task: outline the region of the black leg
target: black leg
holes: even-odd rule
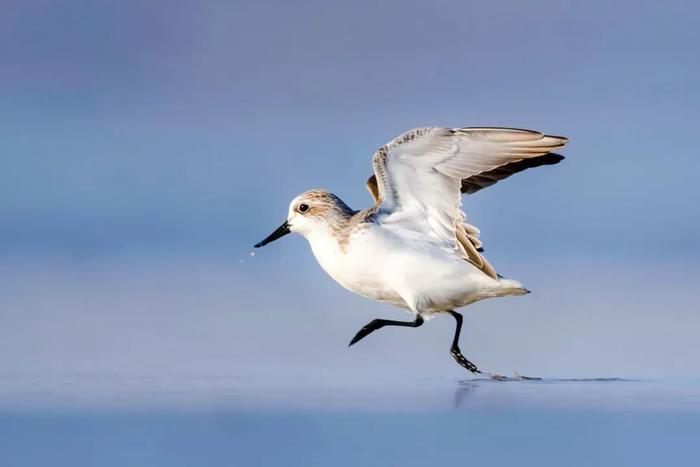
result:
[[[471,372],[481,374],[481,371],[477,369],[476,365],[469,361],[463,356],[459,347],[459,339],[461,331],[463,319],[462,315],[454,311],[451,310],[446,312],[450,314],[455,318],[457,324],[451,348],[451,354],[457,363]]]
[[[415,320],[411,322],[399,321],[380,319],[375,319],[360,329],[350,342],[348,346],[351,346],[359,341],[374,331],[386,326],[418,327],[422,325],[424,321],[420,315],[417,315]]]

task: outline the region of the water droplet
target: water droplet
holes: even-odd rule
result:
[[[255,252],[250,252],[250,256],[253,257],[256,255]]]

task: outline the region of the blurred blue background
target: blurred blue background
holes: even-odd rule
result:
[[[0,28],[0,404],[7,411],[68,410],[159,405],[235,406],[249,411],[253,398],[259,408],[329,405],[342,411],[345,396],[332,396],[337,388],[404,387],[417,378],[452,394],[466,376],[447,354],[453,323],[438,318],[419,330],[386,329],[349,350],[345,345],[359,327],[375,317],[404,318],[396,309],[349,294],[320,271],[303,239],[288,237],[250,256],[251,246],[283,221],[290,199],[307,188],[326,187],[357,209],[372,202],[364,187],[374,150],[404,130],[423,125],[524,127],[571,138],[563,164],[526,172],[463,200],[470,221],[480,227],[489,259],[503,275],[521,280],[534,294],[474,304],[466,314],[461,348],[482,368],[506,374],[521,373],[549,377],[687,378],[700,376],[699,319],[696,288],[700,275],[700,238],[697,139],[700,110],[699,6],[692,1],[381,2],[47,1],[3,1]],[[374,401],[358,388],[364,410],[374,410],[391,399],[398,410],[441,405],[409,391],[396,402],[389,391]]]

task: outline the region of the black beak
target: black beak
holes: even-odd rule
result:
[[[289,225],[287,221],[286,221],[267,237],[260,242],[254,245],[255,248],[259,248],[268,244],[290,233],[290,229]]]

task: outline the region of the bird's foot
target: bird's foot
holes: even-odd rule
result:
[[[374,331],[385,326],[396,326],[417,328],[423,324],[424,320],[420,315],[417,315],[414,321],[409,322],[379,319],[375,319],[363,327],[352,339],[349,344],[350,347]]]
[[[459,348],[451,348],[451,354],[457,363],[471,372],[475,374],[481,374],[482,372],[478,370],[477,366],[465,358],[462,354]]]
[[[349,346],[353,345],[374,331],[381,327],[380,320],[376,319],[361,328],[352,339],[348,345]]]

